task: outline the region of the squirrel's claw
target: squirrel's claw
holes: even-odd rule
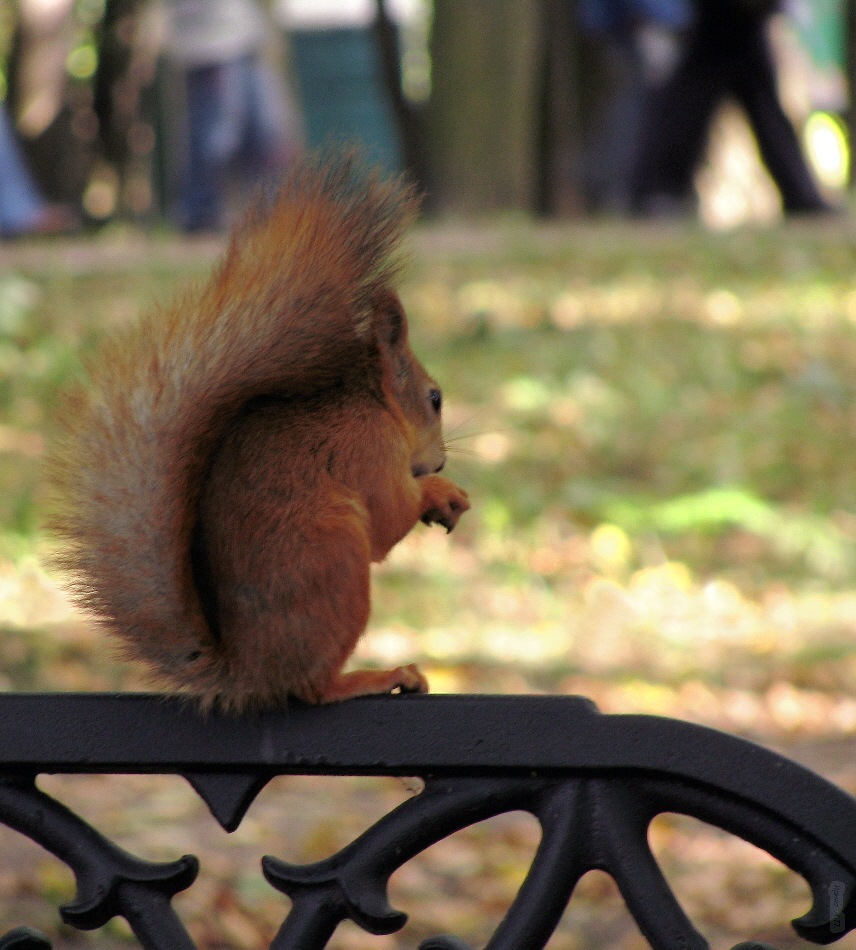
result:
[[[399,668],[395,671],[399,674],[400,681],[397,683],[397,687],[401,693],[425,693],[429,692],[429,686],[426,678],[419,669],[416,664],[409,664]]]

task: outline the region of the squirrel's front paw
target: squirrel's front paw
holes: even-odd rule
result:
[[[428,525],[435,523],[443,525],[449,533],[453,530],[462,514],[470,508],[467,492],[442,477],[436,476],[426,476],[423,488],[423,513],[421,517],[422,522]]]

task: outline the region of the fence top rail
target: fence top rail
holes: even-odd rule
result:
[[[812,828],[813,835],[856,867],[856,838],[853,834],[854,798],[806,768],[755,743],[700,725],[650,715],[602,714],[584,697],[461,695],[417,695],[370,697],[318,707],[294,705],[285,711],[251,716],[200,715],[191,704],[178,698],[146,693],[24,693],[0,695],[0,775],[47,773],[286,774],[453,776],[457,775],[552,776],[606,773],[648,774],[714,788],[776,813],[798,826]]]
[[[89,772],[165,773],[192,768],[215,771],[264,769],[283,774],[481,774],[492,771],[524,775],[621,769],[660,772],[721,786],[726,772],[732,772],[733,791],[750,793],[753,787],[809,782],[816,776],[810,770],[753,742],[701,725],[659,716],[639,714],[604,714],[586,697],[526,695],[416,695],[364,697],[322,706],[291,705],[287,710],[248,716],[202,714],[183,698],[154,693],[0,693],[0,771]],[[751,769],[743,776],[737,766],[751,762]],[[852,806],[856,801],[842,792]]]
[[[308,867],[265,858],[265,875],[274,887],[299,899],[272,946],[322,947],[340,919],[350,918],[374,934],[397,930],[405,918],[386,906],[385,883],[395,868],[432,843],[469,824],[505,811],[524,809],[537,817],[544,835],[525,884],[496,934],[530,933],[526,947],[543,947],[559,917],[542,912],[545,906],[561,913],[579,876],[595,866],[614,875],[641,930],[658,949],[675,946],[676,925],[684,947],[708,946],[678,909],[647,845],[647,825],[656,814],[672,810],[712,823],[761,847],[805,878],[814,897],[811,910],[792,924],[807,939],[826,944],[856,927],[856,799],[804,767],[754,743],[699,725],[656,716],[602,714],[583,697],[436,695],[370,697],[322,707],[292,706],[281,712],[252,716],[202,715],[186,700],[154,694],[0,694],[0,820],[43,845],[72,867],[78,879],[78,901],[61,909],[66,922],[83,929],[99,926],[117,914],[126,918],[145,946],[189,949],[194,946],[169,903],[169,896],[193,883],[199,864],[190,856],[168,865],[154,865],[125,854],[35,785],[39,773],[181,774],[190,782],[227,832],[236,829],[260,790],[276,775],[412,775],[426,778],[425,790],[396,809],[336,855]],[[140,886],[144,888],[151,920],[138,918]],[[357,887],[358,870],[368,868],[368,879]],[[329,901],[334,877],[338,904]],[[460,946],[441,939],[430,946]],[[13,946],[14,931],[0,945]],[[541,938],[530,937],[538,920]],[[495,946],[521,946],[512,939]],[[366,907],[385,912],[366,916]]]

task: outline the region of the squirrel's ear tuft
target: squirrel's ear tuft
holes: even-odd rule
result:
[[[390,348],[397,348],[407,341],[408,330],[406,316],[400,300],[396,294],[391,293],[376,304],[374,317],[376,337],[380,343]]]

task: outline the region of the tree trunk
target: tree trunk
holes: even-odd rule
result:
[[[91,163],[94,118],[88,101],[70,102],[66,61],[71,48],[74,0],[61,0],[48,4],[32,0],[19,0],[18,16],[10,60],[9,92],[11,111],[35,179],[49,199],[76,203],[82,191]]]
[[[152,163],[156,145],[155,118],[152,114],[152,87],[155,81],[157,51],[142,25],[144,0],[106,0],[105,11],[96,33],[98,48],[98,66],[93,85],[93,106],[98,122],[101,157],[114,169],[117,186],[115,205],[117,212],[140,216],[154,212],[155,199],[152,190]]]
[[[375,0],[376,13],[374,31],[380,56],[383,85],[392,107],[401,143],[403,160],[410,177],[422,190],[428,190],[429,182],[422,113],[404,95],[401,72],[401,53],[399,43],[398,28],[388,12],[386,0]]]
[[[435,206],[440,210],[466,213],[510,208],[532,209],[536,196],[537,104],[540,54],[539,5],[537,0],[435,0],[432,42],[433,73],[429,125]]]
[[[542,0],[543,52],[538,102],[539,124],[538,147],[538,182],[537,209],[541,214],[561,216],[578,215],[587,209],[583,177],[585,158],[598,112],[603,107],[605,74],[597,45],[581,34],[572,5],[565,0]]]

